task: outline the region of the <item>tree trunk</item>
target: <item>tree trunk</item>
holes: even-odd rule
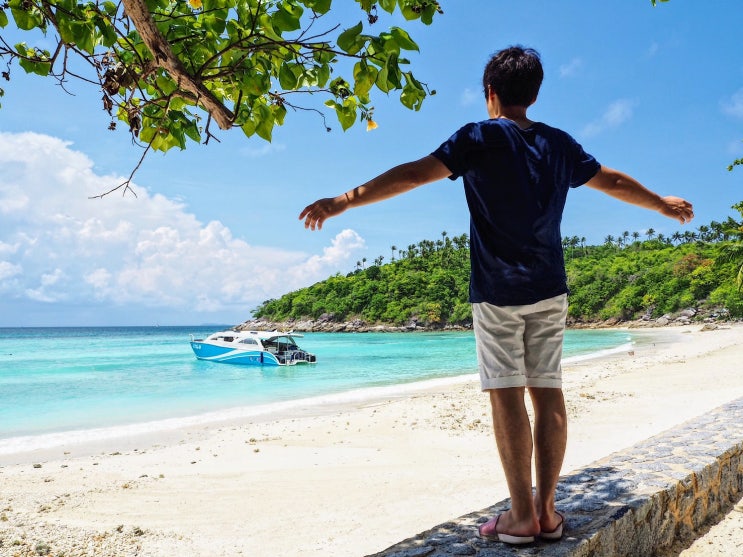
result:
[[[152,54],[156,65],[166,70],[181,88],[193,94],[206,111],[208,111],[219,127],[224,130],[231,128],[233,120],[233,113],[207,89],[203,83],[189,74],[182,62],[176,57],[166,39],[160,32],[143,0],[122,0],[127,14]]]

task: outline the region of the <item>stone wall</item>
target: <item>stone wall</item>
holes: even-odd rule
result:
[[[479,539],[476,534],[478,525],[510,507],[507,500],[440,525],[369,557],[438,557],[464,555],[479,557],[526,556],[561,557],[635,557],[678,554],[678,548],[688,546],[710,524],[716,523],[731,507],[743,489],[743,399],[739,399],[624,450],[616,453],[561,478],[557,492],[557,508],[566,515],[565,535],[560,542],[539,542],[518,548]]]

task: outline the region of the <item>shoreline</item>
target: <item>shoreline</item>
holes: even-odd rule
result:
[[[312,555],[327,557],[358,557],[378,552],[402,539],[505,498],[507,493],[492,435],[489,408],[475,375],[471,380],[362,403],[343,405],[329,412],[263,420],[242,420],[194,427],[143,440],[130,448],[115,442],[85,456],[56,450],[23,463],[0,465],[0,505],[4,518],[0,523],[0,546],[32,554],[37,543],[45,543],[55,555],[107,557],[193,555],[197,557]],[[636,344],[633,351],[565,365],[564,381],[570,433],[563,474],[743,396],[743,378],[738,372],[743,354],[743,325],[731,324],[702,332],[701,326],[673,327]]]
[[[26,462],[30,459],[51,454],[60,447],[75,448],[68,453],[79,455],[90,454],[108,445],[122,444],[126,446],[141,444],[140,439],[156,439],[160,436],[167,438],[185,430],[251,421],[265,422],[278,419],[295,418],[333,412],[408,396],[479,380],[477,371],[465,374],[382,386],[366,387],[278,402],[228,408],[198,414],[100,427],[56,431],[0,438],[0,465]],[[634,340],[615,347],[563,358],[563,366],[569,366],[587,360],[599,360],[633,350]],[[622,327],[614,330],[626,330],[636,337],[648,335],[656,341],[679,334],[671,329],[662,331],[655,328],[647,332],[640,332]]]

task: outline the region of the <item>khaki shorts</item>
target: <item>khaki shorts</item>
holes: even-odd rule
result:
[[[562,388],[561,359],[567,309],[567,295],[564,294],[529,305],[511,306],[497,306],[486,303],[472,303],[473,322],[482,390],[516,387]]]

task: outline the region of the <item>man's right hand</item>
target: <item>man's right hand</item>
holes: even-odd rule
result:
[[[313,230],[320,230],[325,220],[333,216],[337,216],[343,212],[348,208],[349,202],[347,194],[343,194],[333,198],[326,198],[320,199],[312,203],[303,209],[299,216],[299,220],[305,220],[304,227]]]

